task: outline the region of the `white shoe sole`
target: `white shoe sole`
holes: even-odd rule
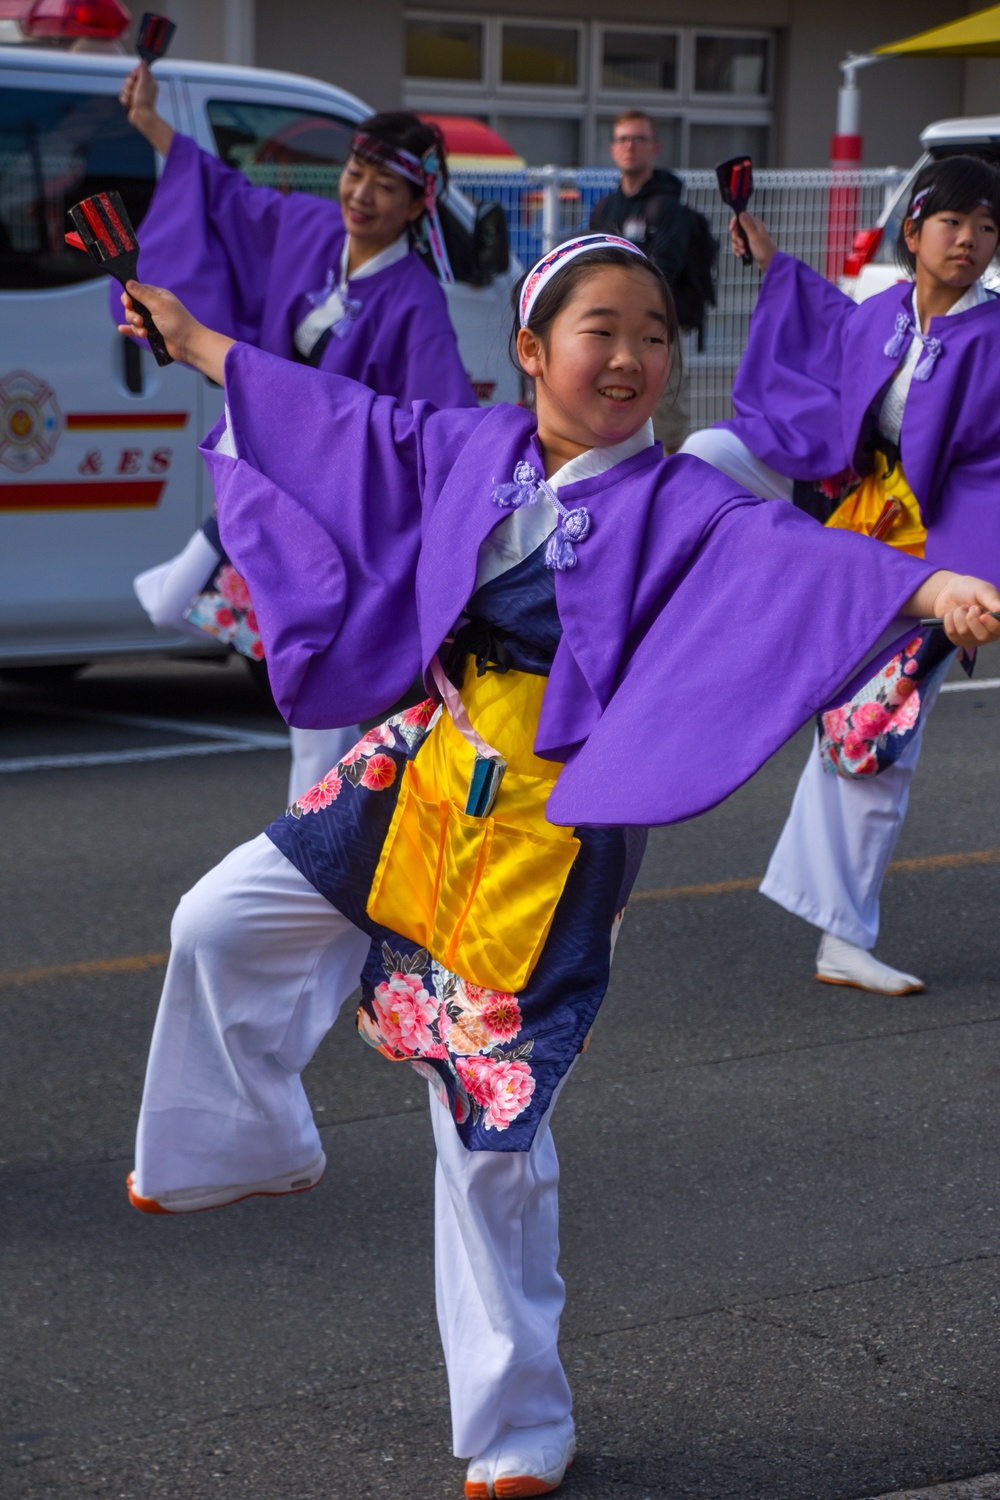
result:
[[[283,1196],[308,1191],[317,1185],[325,1173],[326,1161],[325,1154],[321,1151],[314,1160],[298,1171],[255,1183],[235,1184],[165,1191],[157,1197],[147,1197],[139,1194],[134,1187],[134,1172],[127,1177],[128,1196],[133,1207],[150,1214],[177,1214],[198,1212],[230,1205],[254,1196]]]
[[[869,985],[852,978],[825,974],[817,970],[815,977],[820,982],[833,985],[857,988],[868,993],[886,995],[892,997],[898,997],[911,994],[922,993],[925,988],[923,982],[908,983],[899,988],[891,989]]]

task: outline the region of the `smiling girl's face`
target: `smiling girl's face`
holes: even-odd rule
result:
[[[982,276],[996,253],[998,241],[998,224],[989,209],[978,205],[968,213],[946,210],[931,215],[924,221],[908,221],[905,230],[906,244],[916,257],[916,272],[919,297],[922,282],[929,287],[965,290]]]
[[[534,380],[539,439],[549,471],[590,448],[611,446],[635,434],[651,416],[666,386],[671,364],[667,315],[656,279],[641,267],[601,266],[582,279],[553,321],[544,340],[525,327],[518,332],[517,351],[523,370]]]

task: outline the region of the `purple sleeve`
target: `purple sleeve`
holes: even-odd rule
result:
[[[398,398],[401,405],[409,405],[418,400],[429,400],[438,408],[444,409],[477,406],[477,401],[462,361],[453,329],[449,321],[447,326],[407,352],[403,386]]]
[[[376,716],[400,697],[421,668],[414,583],[422,528],[423,430],[434,409],[422,402],[409,411],[349,379],[299,366],[243,344],[235,344],[226,359],[226,396],[237,459],[218,451],[224,420],[202,446],[217,496],[220,533],[227,552],[247,581],[265,648],[271,685],[278,705],[288,721],[302,727],[330,727]]]
[[[202,323],[231,337],[251,343],[259,342],[267,280],[267,265],[274,250],[284,198],[270,189],[251,185],[242,174],[200,148],[191,137],[175,133],[151,206],[139,230],[139,276],[148,283],[168,287]],[[117,304],[118,286],[113,288],[113,309]]]
[[[696,816],[721,801],[757,771],[765,760],[832,698],[934,567],[862,536],[824,529],[783,501],[758,501],[738,494],[695,550],[686,569],[663,590],[654,572],[643,575],[636,596],[637,609],[652,601],[604,712],[583,747],[569,760],[548,802],[547,817],[559,824],[667,824]]]
[[[779,252],[765,275],[750,325],[748,342],[734,383],[732,400],[736,418],[719,424],[732,430],[758,458],[792,479],[818,480],[840,472],[851,460],[843,435],[842,388],[851,373],[844,368],[844,344],[847,327],[857,305],[802,262]]]
[[[225,371],[232,458],[222,446],[226,425],[224,418],[202,446],[216,492],[221,540],[248,584],[264,644],[274,697],[288,721],[302,727],[331,727],[381,715],[408,688],[423,666],[417,605],[417,568],[428,519],[460,453],[488,412],[479,408],[440,412],[424,400],[407,409],[345,377],[307,367],[238,343],[227,355]]]

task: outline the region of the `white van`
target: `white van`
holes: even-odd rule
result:
[[[192,640],[155,631],[132,592],[133,575],[176,554],[211,511],[214,497],[197,446],[221,410],[221,391],[182,364],[159,369],[150,354],[118,335],[108,314],[108,281],[86,257],[64,245],[68,206],[99,190],[118,189],[139,231],[162,162],[127,120],[117,97],[132,57],[0,44],[0,670],[85,662],[114,654],[193,648]],[[355,123],[372,112],[360,99],[327,84],[292,74],[164,59],[156,64],[161,112],[169,122],[258,182],[333,196]],[[510,292],[517,268],[508,266],[505,223],[500,209],[478,208],[454,190],[442,204],[442,218],[458,281],[445,289],[467,371],[481,401],[518,400],[520,384],[507,356]]]
[[[903,178],[888,202],[877,224],[860,230],[855,234],[852,250],[845,259],[845,273],[838,284],[859,303],[906,277],[895,262],[895,244],[917,174],[930,160],[965,153],[984,157],[995,166],[1000,166],[1000,115],[939,121],[926,127],[919,137],[923,153]],[[1000,273],[994,265],[983,280],[1000,291]]]

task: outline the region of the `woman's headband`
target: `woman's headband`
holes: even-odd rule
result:
[[[454,276],[447,253],[436,203],[444,185],[443,173],[436,149],[432,147],[420,157],[400,147],[394,147],[359,130],[352,139],[351,152],[364,160],[386,167],[423,190],[426,232],[432,255],[442,282],[454,283]]]
[[[610,248],[626,250],[635,254],[645,261],[647,257],[633,242],[622,237],[597,233],[570,239],[557,246],[538,261],[525,278],[519,301],[519,323],[522,328],[528,326],[532,310],[540,294],[552,279],[574,258],[589,251]]]

